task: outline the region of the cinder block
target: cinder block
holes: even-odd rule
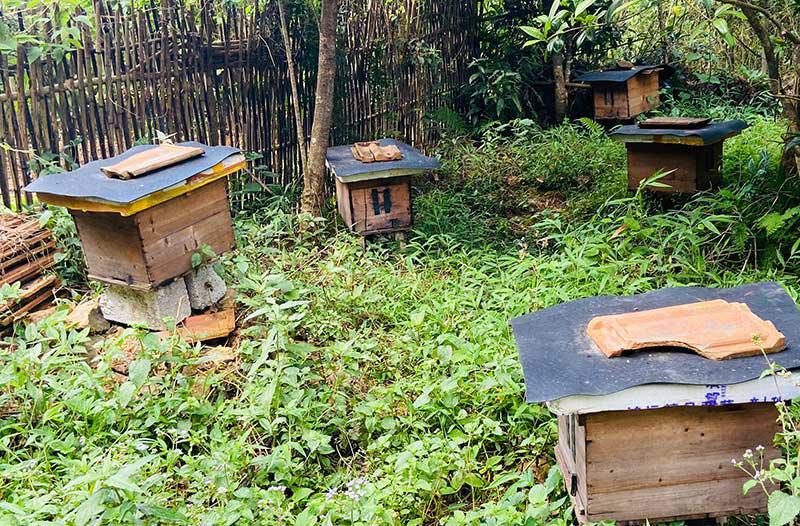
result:
[[[203,310],[215,304],[223,298],[227,290],[226,282],[217,274],[212,265],[208,264],[197,268],[189,273],[184,277],[192,309],[199,311]]]
[[[106,319],[127,325],[141,324],[152,330],[165,330],[167,327],[163,320],[169,317],[180,323],[191,314],[191,307],[186,285],[183,279],[178,279],[168,284],[149,291],[141,291],[118,285],[109,285],[105,293],[101,296],[100,305],[103,315]]]

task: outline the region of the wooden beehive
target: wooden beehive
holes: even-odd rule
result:
[[[750,477],[731,463],[731,459],[741,459],[744,451],[763,444],[766,462],[781,455],[771,444],[779,428],[776,409],[773,403],[752,403],[717,406],[671,407],[645,410],[609,411],[579,415],[558,415],[559,441],[556,450],[556,456],[580,523],[605,520],[661,522],[760,513],[766,511],[766,495],[756,488],[743,496],[742,485]]]
[[[660,102],[659,95],[659,74],[660,68],[656,66],[640,66],[632,68],[618,70],[591,72],[580,76],[576,80],[590,84],[593,90],[594,110],[595,120],[628,120],[658,107]]]
[[[199,151],[190,158],[164,165],[159,153],[166,149],[162,146],[140,144],[115,157],[91,162],[78,169],[37,179],[26,187],[27,191],[36,193],[41,201],[54,205],[66,207],[74,219],[91,279],[141,290],[154,289],[192,270],[192,258],[205,244],[218,255],[231,250],[235,244],[227,193],[227,176],[243,168],[246,162],[238,149],[225,146],[211,146],[188,142],[176,145]],[[139,172],[146,167],[149,171],[125,180],[107,175],[122,166],[131,171],[137,162]],[[141,166],[152,154],[156,167]]]
[[[338,210],[346,226],[355,232],[365,235],[405,231],[409,229],[413,223],[411,200],[411,188],[409,175],[400,177],[344,183],[337,179],[336,186]]]
[[[668,188],[652,187],[655,191],[675,193],[692,193],[717,187],[721,182],[723,144],[724,140],[741,132],[747,125],[741,121],[729,121],[725,122],[707,124],[694,128],[688,128],[683,126],[655,128],[638,125],[624,126],[614,131],[611,136],[625,142],[627,153],[628,188],[635,191],[639,186],[640,182],[659,172],[666,174],[657,182],[668,185]]]
[[[402,153],[402,159],[373,162],[365,162],[355,159],[350,146],[342,146],[330,148],[327,155],[327,164],[335,176],[338,210],[346,226],[354,232],[364,236],[376,234],[401,233],[410,229],[413,224],[413,212],[411,186],[411,175],[426,173],[439,167],[438,160],[423,155],[417,150],[401,142],[390,139],[381,139],[379,145],[394,147]]]
[[[228,251],[235,245],[231,217],[228,203],[225,179],[219,179],[209,184],[126,217],[115,212],[88,212],[70,210],[76,224],[91,279],[143,290],[148,290],[192,270],[192,257],[205,243],[218,255]]]

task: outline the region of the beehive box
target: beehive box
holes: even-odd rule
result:
[[[73,172],[50,175],[33,182],[26,189],[37,194],[41,201],[67,207],[75,221],[91,279],[141,290],[151,290],[192,270],[192,258],[205,244],[218,255],[228,251],[235,245],[228,200],[226,176],[244,167],[244,159],[237,149],[226,147],[211,147],[194,143],[184,143],[204,149],[203,155],[130,180],[111,179],[102,173],[102,168],[147,151],[152,145],[138,146],[115,158],[92,162]]]
[[[662,69],[658,66],[635,66],[637,67],[615,70],[589,72],[576,78],[577,82],[584,82],[590,84],[593,90],[594,110],[595,120],[628,120],[658,107],[660,102],[659,93],[659,73]]]
[[[338,211],[346,226],[354,232],[364,236],[406,231],[413,226],[413,211],[411,187],[411,175],[427,173],[439,167],[438,161],[401,142],[391,139],[378,140],[381,146],[394,145],[402,152],[404,159],[366,163],[354,158],[350,146],[341,146],[330,148],[327,154],[327,165],[335,176]]]
[[[747,125],[742,121],[728,121],[717,123],[708,123],[694,128],[681,125],[669,128],[667,124],[659,128],[637,125],[623,126],[611,133],[612,137],[625,143],[627,152],[628,189],[634,190],[639,187],[640,182],[661,171],[666,175],[657,182],[670,186],[668,188],[652,187],[655,191],[675,193],[692,193],[717,187],[721,182],[723,146],[724,140],[740,133]]]
[[[703,407],[667,407],[658,409],[558,415],[559,438],[556,455],[579,522],[595,522],[603,520],[659,522],[762,513],[766,510],[766,494],[756,489],[743,496],[742,487],[749,476],[731,463],[731,459],[740,459],[744,451],[763,444],[766,460],[780,457],[780,451],[770,445],[779,429],[776,407],[771,402]]]
[[[387,178],[346,183],[336,179],[337,204],[338,210],[346,226],[355,232],[365,235],[404,231],[410,228],[413,223],[413,213],[411,203],[411,185],[409,176]]]
[[[192,270],[192,256],[205,244],[218,255],[233,249],[234,237],[226,190],[226,181],[222,179],[129,216],[125,216],[112,212],[85,212],[77,210],[70,211],[75,221],[91,279],[148,290]]]
[[[772,444],[778,431],[776,402],[800,397],[800,314],[794,301],[778,283],[757,283],[731,288],[675,287],[624,297],[599,296],[577,299],[510,320],[524,373],[526,402],[545,402],[549,410],[557,415],[559,436],[555,454],[579,521],[661,522],[764,512],[767,500],[758,487],[743,496],[743,484],[750,477],[730,461],[742,459],[747,449],[751,449],[760,463],[758,446],[762,446],[765,463],[781,454]],[[614,316],[713,300],[745,303],[754,314],[772,323],[785,337],[786,348],[773,358],[792,372],[788,378],[761,377],[765,366],[763,355],[712,361],[697,354],[662,348],[644,349],[617,357],[607,357],[589,334],[588,327],[599,316]]]

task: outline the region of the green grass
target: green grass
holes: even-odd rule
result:
[[[84,361],[88,335],[63,328],[64,309],[37,325],[20,326],[0,355],[0,504],[0,524],[104,524],[435,525],[568,524],[573,520],[551,455],[556,433],[553,418],[543,406],[524,404],[521,372],[508,323],[509,318],[576,298],[600,294],[631,294],[666,286],[698,284],[725,287],[769,278],[781,281],[796,299],[800,289],[791,231],[768,235],[757,223],[783,199],[769,192],[775,177],[772,161],[751,165],[773,128],[766,124],[732,143],[726,156],[728,186],[719,195],[703,195],[669,210],[646,196],[625,197],[619,186],[619,153],[615,144],[580,125],[543,132],[532,127],[474,145],[459,142],[447,148],[449,174],[441,182],[417,187],[417,229],[405,248],[392,243],[372,243],[366,252],[332,221],[301,232],[297,217],[274,208],[240,214],[236,219],[239,251],[223,259],[228,281],[239,291],[239,335],[234,343],[238,361],[197,375],[203,348],[138,335],[143,351],[122,378],[110,368],[123,351],[123,338],[108,342],[94,363]],[[516,208],[504,186],[511,176],[531,198],[558,191],[564,211]],[[603,161],[580,171],[581,159],[601,147]],[[612,192],[597,192],[599,181],[611,181]],[[581,149],[575,161],[563,145]]]

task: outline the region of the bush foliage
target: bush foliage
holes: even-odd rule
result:
[[[545,407],[523,403],[522,377],[508,323],[509,318],[579,297],[601,294],[629,294],[675,285],[730,286],[757,280],[780,280],[796,299],[798,293],[795,215],[782,216],[796,202],[779,182],[774,162],[778,124],[758,117],[750,130],[726,146],[724,190],[668,206],[645,193],[625,194],[623,149],[592,124],[575,123],[544,131],[525,121],[488,129],[479,141],[454,140],[442,146],[447,168],[442,180],[417,186],[417,228],[407,246],[371,243],[366,252],[332,220],[303,230],[281,200],[236,218],[239,251],[223,258],[228,280],[239,292],[239,333],[233,342],[236,361],[209,366],[208,349],[127,329],[98,345],[85,332],[65,329],[66,305],[41,322],[18,327],[0,355],[0,524],[163,524],[423,525],[568,524],[573,520],[551,453],[556,435],[554,420]],[[552,199],[558,206],[536,204],[536,199]],[[142,352],[129,359],[131,344]],[[127,359],[127,375],[116,372]]]

